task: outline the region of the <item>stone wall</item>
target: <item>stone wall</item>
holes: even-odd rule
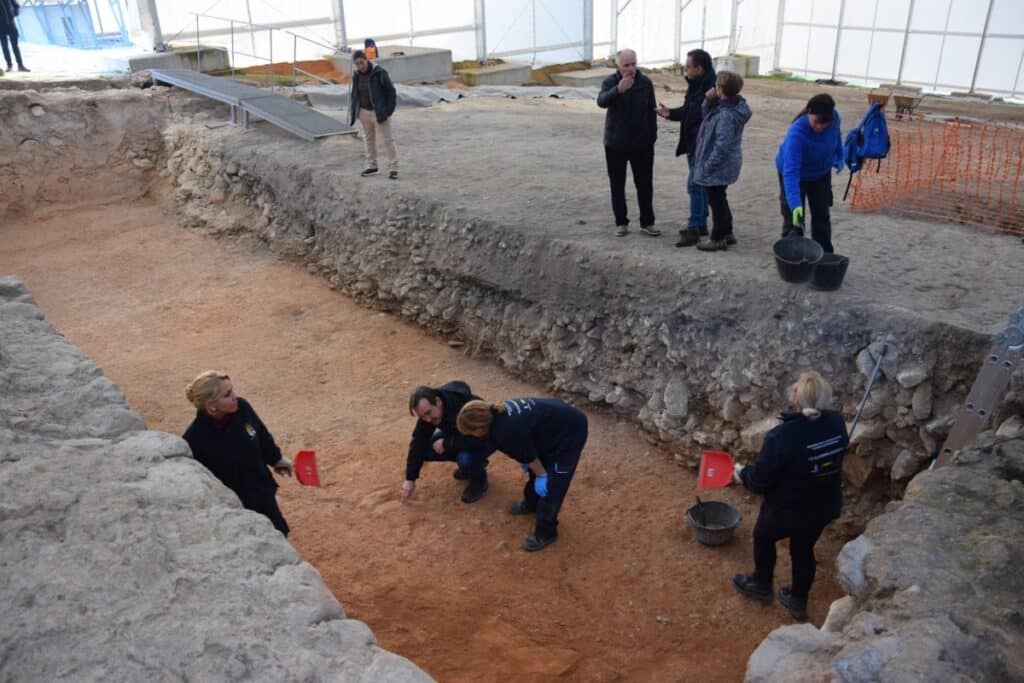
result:
[[[426,681],[431,680],[407,660],[379,648],[366,624],[350,619],[316,572],[261,515],[242,509],[237,498],[191,457],[187,444],[177,436],[147,430],[112,381],[50,326],[19,280],[0,277],[0,545],[0,624],[0,680],[105,681],[176,680]]]
[[[842,309],[828,305],[828,294],[796,287],[764,292],[758,283],[727,272],[685,272],[644,263],[643,253],[624,259],[582,244],[480,219],[468,208],[456,208],[419,196],[413,187],[372,187],[337,169],[324,148],[308,147],[301,156],[275,139],[175,124],[166,130],[164,170],[178,213],[186,223],[216,234],[254,232],[278,253],[294,259],[365,304],[397,313],[466,346],[469,352],[490,355],[513,373],[615,410],[640,424],[653,439],[677,450],[680,464],[693,465],[700,447],[724,448],[750,458],[783,405],[783,392],[799,370],[814,367],[833,379],[845,415],[853,415],[883,341],[891,349],[857,431],[845,472],[856,504],[850,507],[850,532],[885,499],[897,495],[940,445],[990,343],[988,336],[869,302]],[[1024,373],[1017,373],[1009,398],[993,419],[1005,420],[1024,399]]]
[[[750,683],[821,681],[876,681],[881,683],[911,681],[1003,682],[1024,680],[1024,616],[1021,598],[1024,586],[1024,439],[1001,440],[991,436],[974,449],[958,456],[956,465],[922,473],[913,478],[900,505],[871,521],[864,534],[846,545],[837,560],[838,576],[849,595],[833,603],[822,629],[806,624],[774,630],[750,657],[745,680]]]

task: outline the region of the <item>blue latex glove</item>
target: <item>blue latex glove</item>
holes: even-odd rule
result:
[[[547,491],[548,475],[536,476],[534,483],[534,489],[538,496],[542,498],[546,497]]]
[[[836,161],[834,165],[834,169],[837,174],[843,171],[844,165],[843,161],[841,158]]]
[[[520,463],[520,467],[523,473],[529,473],[529,466],[526,464]]]

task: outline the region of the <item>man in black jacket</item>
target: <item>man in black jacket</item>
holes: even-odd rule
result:
[[[402,502],[408,501],[414,494],[417,480],[424,462],[431,461],[457,462],[458,467],[453,474],[456,479],[470,481],[460,499],[465,503],[473,503],[480,499],[488,488],[486,468],[487,458],[493,451],[482,440],[460,434],[456,428],[456,419],[461,409],[468,401],[481,399],[472,393],[468,383],[456,380],[435,388],[423,386],[417,388],[410,397],[409,412],[418,418],[412,434],[407,460],[405,481],[403,485]]]
[[[685,69],[687,88],[683,103],[680,107],[669,109],[663,105],[659,105],[658,114],[664,118],[681,123],[680,136],[675,156],[686,155],[688,166],[687,187],[690,203],[690,211],[686,230],[680,230],[680,239],[675,246],[684,247],[696,245],[700,240],[700,235],[707,235],[708,202],[705,188],[693,182],[694,155],[697,135],[702,121],[702,106],[708,92],[716,87],[716,76],[710,55],[705,50],[695,49],[687,54]]]
[[[394,86],[386,70],[370,62],[362,50],[356,50],[352,59],[354,67],[350,89],[349,126],[353,126],[357,118],[362,126],[365,150],[365,167],[361,173],[363,177],[375,175],[379,172],[377,158],[376,135],[380,135],[388,157],[388,177],[393,180],[398,178],[397,152],[393,138],[390,122],[391,117],[395,111],[397,98]]]
[[[637,69],[637,58],[634,50],[624,49],[617,53],[616,60],[617,72],[603,81],[597,100],[598,106],[607,110],[604,131],[605,154],[617,231],[616,236],[627,236],[629,222],[625,194],[627,162],[631,168],[640,210],[641,233],[656,237],[662,233],[654,228],[655,216],[653,209],[653,179],[654,147],[657,136],[657,106],[653,83]]]
[[[16,0],[0,0],[0,43],[8,72],[13,69],[12,52],[20,72],[29,72],[23,63],[18,43],[19,34],[15,20],[19,13],[19,6]]]

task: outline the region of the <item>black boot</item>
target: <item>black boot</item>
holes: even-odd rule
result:
[[[466,481],[470,480],[470,475],[459,467],[457,467],[453,472],[453,479],[461,481]]]
[[[800,622],[804,622],[808,619],[807,606],[807,601],[796,598],[792,593],[790,587],[781,587],[777,594],[778,599],[781,604],[788,609],[794,619]]]
[[[680,231],[680,238],[675,247],[688,247],[696,245],[700,242],[699,232],[687,229],[687,230]]]
[[[515,501],[509,505],[508,510],[509,514],[516,516],[524,515],[535,514],[536,510],[537,509],[529,507],[526,501]]]
[[[469,504],[480,500],[488,488],[488,483],[486,479],[481,480],[475,480],[471,481],[462,494],[461,497],[462,502]]]
[[[765,584],[756,580],[753,575],[747,576],[748,575],[736,574],[732,579],[733,586],[741,593],[747,597],[759,600],[767,604],[772,601],[772,588],[771,584]]]
[[[551,544],[557,540],[557,536],[539,537],[535,534],[527,537],[523,542],[522,546],[525,551],[532,552],[538,551]]]
[[[18,71],[21,72],[29,72],[30,70],[22,64],[18,64]]]

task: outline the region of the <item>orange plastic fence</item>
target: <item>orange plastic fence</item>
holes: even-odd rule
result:
[[[867,160],[863,169],[855,177],[851,191],[851,209],[858,212],[884,211],[918,217],[952,221],[1024,235],[1024,127],[1016,124],[927,117],[923,115],[899,115],[889,120],[891,151],[878,168],[878,161]]]

